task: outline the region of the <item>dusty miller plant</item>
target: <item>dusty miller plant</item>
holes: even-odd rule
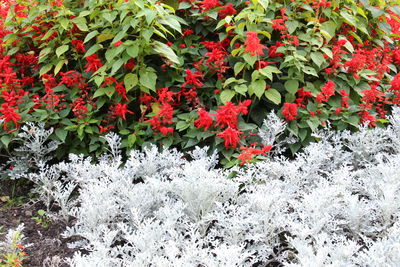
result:
[[[70,155],[70,161],[43,167],[30,179],[62,181],[64,186],[48,194],[58,203],[66,203],[60,213],[64,218],[75,217],[76,223],[65,231],[64,237],[78,236],[83,239],[74,245],[90,252],[86,254],[78,253],[66,261],[72,266],[199,266],[265,266],[273,263],[288,266],[396,266],[400,260],[399,220],[400,212],[400,109],[393,109],[390,125],[384,129],[369,129],[361,127],[359,133],[322,131],[315,133],[322,140],[308,146],[292,160],[280,155],[243,167],[237,167],[229,170],[216,168],[218,161],[216,154],[208,157],[206,148],[197,148],[190,154],[191,160],[186,160],[183,153],[151,147],[141,152],[132,151],[127,161],[123,163],[118,150],[120,141],[116,135],[111,134],[105,137],[110,147],[110,153],[104,156],[95,164],[92,159],[76,155]],[[274,143],[279,132],[270,126],[272,135],[266,132],[262,135],[266,144]],[[69,185],[79,192],[76,201],[68,202]]]
[[[29,172],[37,171],[41,165],[45,164],[53,157],[49,154],[57,149],[60,142],[56,141],[48,141],[53,132],[53,128],[46,130],[43,123],[37,123],[27,122],[21,129],[22,131],[18,134],[18,138],[15,140],[21,142],[21,146],[15,149],[13,155],[7,163],[13,167],[7,171],[8,176],[12,179],[27,178]]]

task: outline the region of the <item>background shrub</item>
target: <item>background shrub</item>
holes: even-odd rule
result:
[[[288,123],[286,135],[291,134],[299,139],[289,146],[293,152],[313,140],[312,132],[328,124],[339,130],[356,130],[359,124],[368,121],[371,127],[384,125],[389,107],[399,101],[400,88],[397,70],[400,63],[400,53],[398,47],[400,10],[395,1],[349,1],[345,0],[325,1],[269,1],[263,0],[241,1],[157,1],[153,0],[121,1],[98,0],[76,1],[46,1],[2,0],[0,75],[1,99],[0,117],[3,121],[0,140],[1,150],[6,150],[24,122],[41,122],[56,129],[51,138],[65,143],[56,151],[59,159],[70,153],[100,153],[104,141],[99,136],[112,130],[123,136],[122,147],[137,148],[152,143],[188,150],[197,145],[207,145],[223,154],[222,164],[235,164],[240,155],[264,155],[271,149],[270,144],[260,144],[261,139],[253,132],[271,110],[276,110]]]

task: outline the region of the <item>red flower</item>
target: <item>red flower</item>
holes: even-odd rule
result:
[[[266,145],[261,149],[257,149],[253,147],[241,147],[242,151],[243,150],[237,159],[241,161],[240,164],[240,165],[244,165],[244,164],[249,162],[253,157],[253,155],[257,155],[260,154],[264,155],[272,149],[272,146],[270,145]]]
[[[216,135],[224,140],[224,144],[226,149],[232,148],[236,148],[240,140],[240,136],[243,132],[234,129],[230,127],[221,132]]]
[[[103,66],[102,62],[100,60],[97,56],[98,55],[94,54],[93,55],[86,57],[86,59],[88,63],[84,66],[85,68],[85,72],[96,72],[99,68]]]
[[[180,44],[179,47],[182,48],[186,48],[186,45],[184,44]]]
[[[115,48],[116,47],[118,47],[122,44],[124,43],[120,40],[114,43]]]
[[[187,69],[186,72],[185,83],[181,86],[184,87],[187,85],[193,85],[199,87],[203,86],[203,83],[198,80],[198,78],[203,78],[204,75],[200,72],[196,71],[194,74],[190,69]]]
[[[112,114],[122,118],[125,120],[126,120],[126,113],[131,114],[133,114],[133,112],[128,110],[127,108],[127,104],[115,103],[115,105],[111,107]]]
[[[170,127],[168,127],[162,126],[161,128],[160,126],[160,130],[159,128],[160,132],[164,135],[168,135],[166,134],[170,133],[172,134],[174,132],[174,128]]]
[[[260,44],[260,40],[257,36],[257,33],[255,32],[247,32],[246,34],[247,36],[245,44],[244,42],[245,48],[245,52],[249,52],[251,56],[258,55],[263,55],[263,49],[267,48],[265,46]]]
[[[232,102],[228,102],[223,106],[219,106],[219,109],[217,110],[216,117],[217,125],[223,127],[238,128],[238,117],[240,113],[245,114],[243,115],[247,114],[247,107],[251,104],[251,100],[246,100],[237,106],[235,106]]]
[[[277,41],[275,46],[271,46],[269,49],[268,53],[269,57],[280,57],[285,55],[282,53],[276,53],[277,48],[283,46],[285,46],[285,44],[278,41]]]
[[[75,48],[78,53],[84,53],[86,51],[85,44],[84,45],[83,41],[79,40],[72,40],[71,43]]]
[[[130,58],[126,64],[125,63],[125,68],[129,70],[132,70],[135,66],[134,60],[132,57],[131,60]]]
[[[316,96],[316,100],[318,103],[327,102],[331,96],[335,94],[335,90],[336,86],[334,82],[332,81],[328,81],[323,87],[321,90],[321,93]]]
[[[201,109],[198,111],[199,117],[196,121],[195,119],[194,123],[195,127],[199,129],[199,128],[203,127],[206,132],[210,126],[211,127],[213,123],[213,119],[212,118],[209,114],[208,112],[203,109]]]
[[[194,31],[190,29],[186,29],[186,31],[185,29],[182,35],[184,36],[188,36],[193,34],[194,32]]]
[[[237,12],[235,8],[233,8],[233,4],[232,3],[228,3],[230,4],[223,6],[223,9],[219,10],[218,13],[220,18],[222,19],[229,15],[233,15],[237,14]]]
[[[123,82],[116,82],[115,89],[118,94],[122,96],[122,100],[123,99],[127,101],[129,101],[129,100],[126,95],[126,89],[123,84]]]
[[[3,103],[1,106],[0,111],[3,115],[0,116],[0,119],[2,119],[4,120],[3,125],[3,129],[6,130],[7,130],[7,123],[11,121],[15,124],[15,127],[18,127],[18,119],[20,119],[21,118],[19,114],[14,111],[18,108],[16,107],[10,106],[10,104],[8,103]]]
[[[207,11],[213,8],[218,7],[222,5],[218,0],[204,0],[200,2],[199,5],[202,9],[202,11]]]
[[[286,119],[287,120],[289,121],[296,120],[297,112],[297,107],[298,107],[296,103],[284,103],[284,107],[283,108],[282,113]]]

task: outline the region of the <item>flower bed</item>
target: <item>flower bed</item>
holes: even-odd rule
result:
[[[100,155],[104,142],[100,136],[110,131],[119,133],[122,137],[122,146],[129,149],[142,147],[154,143],[187,151],[198,145],[207,145],[221,152],[221,162],[230,166],[239,163],[238,158],[264,154],[272,148],[260,145],[260,139],[254,131],[272,109],[279,110],[279,114],[289,122],[285,133],[297,136],[299,140],[289,146],[293,153],[313,139],[312,132],[329,124],[336,129],[356,130],[359,124],[369,120],[369,126],[384,126],[391,104],[398,103],[400,90],[397,72],[400,61],[398,45],[400,10],[395,1],[378,2],[372,1],[270,1],[262,0],[225,2],[216,0],[157,1],[153,0],[123,1],[42,1],[2,0],[0,30],[1,41],[0,70],[0,117],[3,121],[0,140],[0,150],[6,150],[19,132],[19,125],[26,122],[44,122],[46,126],[56,128],[51,139],[65,142],[57,151],[58,159],[64,159],[69,152]]]

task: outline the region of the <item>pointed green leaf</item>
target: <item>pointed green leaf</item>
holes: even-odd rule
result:
[[[57,57],[59,57],[69,49],[69,46],[67,45],[63,45],[61,46],[56,49],[56,53]]]
[[[275,104],[279,105],[281,102],[281,96],[279,92],[275,89],[274,88],[270,88],[265,91],[265,94],[266,98]]]
[[[181,63],[180,62],[178,57],[172,49],[167,45],[163,43],[158,41],[154,41],[153,43],[153,47],[154,51],[162,56],[166,57],[169,60],[177,64]]]
[[[132,73],[128,73],[124,78],[124,84],[127,91],[128,91],[133,88],[133,87],[137,85],[138,81],[138,78],[136,74]]]
[[[220,96],[221,102],[225,103],[224,104],[232,99],[235,95],[235,91],[228,89],[222,91]]]

